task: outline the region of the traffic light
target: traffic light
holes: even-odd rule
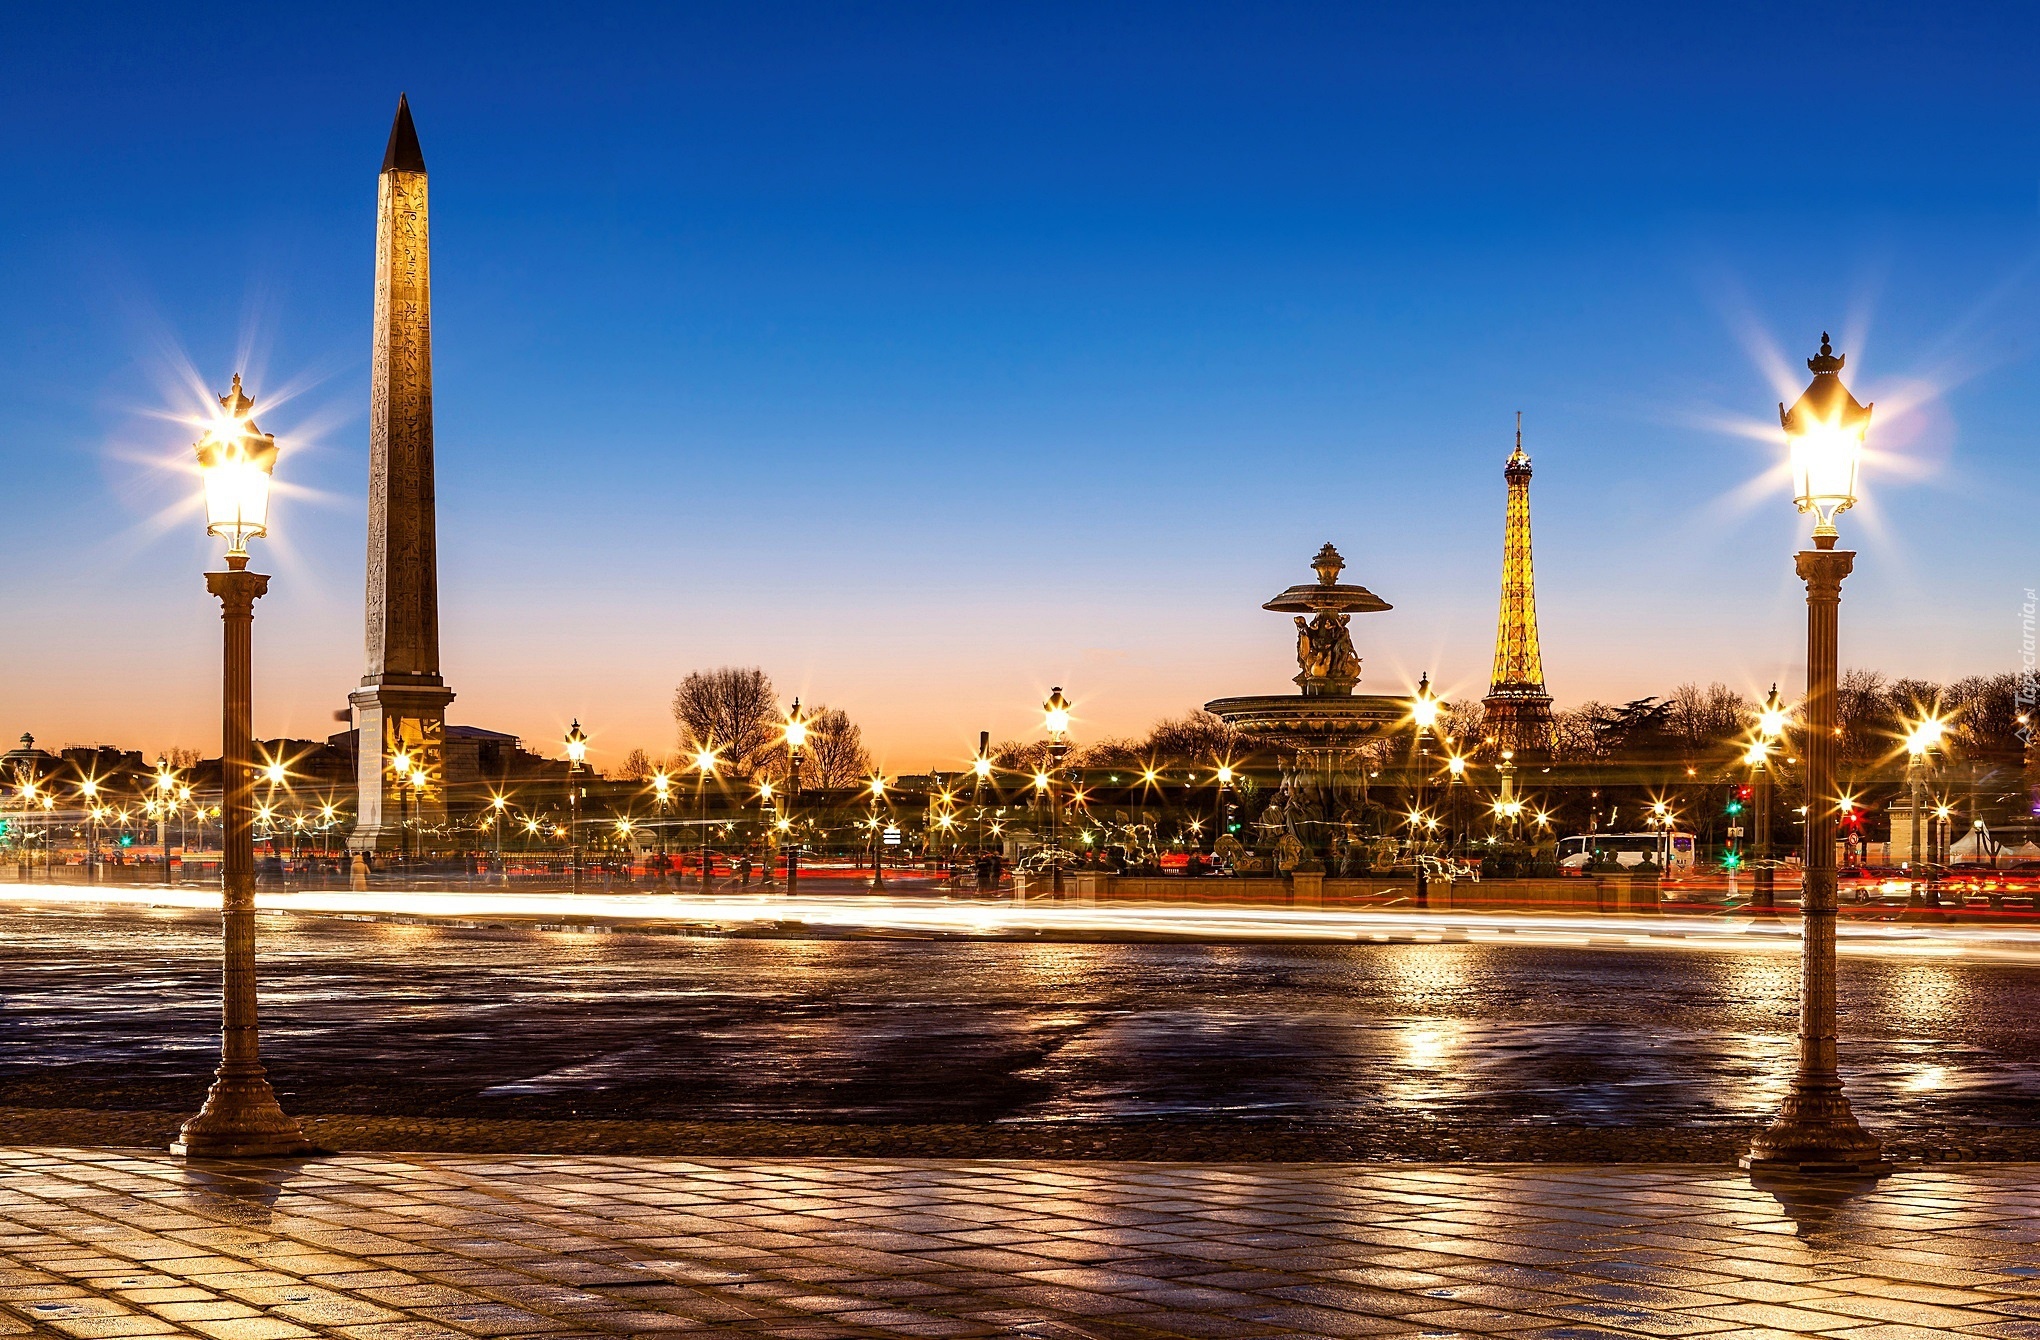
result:
[[[1743,807],[1742,802],[1738,799],[1731,799],[1726,806],[1726,813],[1732,816],[1741,814]]]
[[[128,833],[123,833],[119,836],[118,845],[122,848],[131,847],[134,840],[133,835]]]
[[[1727,870],[1734,871],[1740,867],[1742,858],[1739,853],[1732,850],[1723,855],[1723,865]]]

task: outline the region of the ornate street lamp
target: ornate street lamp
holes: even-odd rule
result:
[[[1837,1063],[1835,986],[1837,893],[1835,839],[1839,802],[1835,776],[1839,598],[1841,583],[1852,569],[1854,553],[1837,549],[1835,517],[1855,504],[1858,470],[1872,407],[1859,404],[1839,380],[1845,357],[1835,354],[1824,332],[1819,354],[1807,362],[1813,381],[1790,410],[1780,404],[1781,423],[1787,436],[1797,509],[1814,515],[1813,548],[1797,554],[1796,568],[1807,589],[1808,623],[1804,756],[1807,811],[1802,896],[1802,976],[1798,1068],[1775,1124],[1755,1137],[1742,1165],[1752,1171],[1880,1176],[1890,1171],[1877,1140],[1860,1126],[1844,1094]]]
[[[1763,915],[1775,914],[1775,868],[1771,860],[1771,820],[1773,783],[1769,757],[1787,730],[1791,713],[1779,696],[1775,682],[1758,713],[1755,738],[1745,755],[1745,761],[1751,768],[1753,781],[1755,877],[1751,911]]]
[[[508,798],[499,792],[491,796],[488,822],[491,830],[492,846],[492,869],[488,884],[502,883],[507,885],[507,871],[504,866],[502,848],[502,831],[507,816]],[[329,820],[331,806],[327,808]]]
[[[1454,753],[1447,758],[1447,766],[1449,774],[1449,819],[1451,827],[1449,838],[1451,849],[1456,853],[1463,845],[1463,822],[1461,812],[1461,798],[1464,790],[1467,762],[1464,756]]]
[[[710,845],[710,832],[705,813],[707,780],[715,775],[719,761],[716,751],[711,748],[703,748],[697,752],[694,762],[697,773],[698,824],[700,831],[701,886],[704,896],[710,891],[712,855]]]
[[[1411,719],[1414,726],[1417,759],[1416,798],[1415,807],[1421,812],[1425,807],[1425,792],[1428,770],[1428,739],[1435,729],[1442,705],[1431,687],[1426,670],[1421,676],[1411,704]]]
[[[986,856],[986,828],[983,789],[993,774],[993,765],[989,753],[989,732],[981,732],[978,748],[971,762],[973,804],[977,826],[977,855],[981,859]],[[988,865],[978,868],[988,869]]]
[[[870,827],[872,836],[873,878],[872,887],[875,891],[884,889],[882,828],[879,809],[886,790],[886,781],[882,774],[874,774],[868,784],[871,807]]]
[[[1420,682],[1412,699],[1411,718],[1415,728],[1416,760],[1417,766],[1415,811],[1422,812],[1425,808],[1428,777],[1428,739],[1435,729],[1442,705],[1432,689],[1426,671],[1420,675]],[[1427,866],[1419,858],[1415,863],[1417,867],[1415,901],[1419,908],[1428,906],[1429,879]],[[1458,766],[1463,770],[1464,765],[1462,760]]]
[[[1214,853],[1216,854],[1218,839],[1230,831],[1229,822],[1232,805],[1231,790],[1236,774],[1230,764],[1222,762],[1215,772],[1214,777],[1218,785],[1217,804],[1215,818]]]
[[[166,884],[175,883],[170,850],[167,825],[177,783],[166,756],[159,759],[155,783],[159,795],[150,813],[157,821],[159,845]],[[252,599],[260,596],[250,598],[250,619],[252,623]],[[247,560],[244,550],[241,560],[244,566]],[[208,534],[215,533],[209,526]]]
[[[87,884],[96,883],[97,847],[97,825],[104,812],[98,802],[99,784],[96,779],[88,776],[79,782],[77,790],[86,807],[88,820],[87,863]]]
[[[1939,716],[1929,714],[1911,726],[1904,739],[1908,761],[1907,766],[1910,806],[1910,862],[1914,869],[1916,881],[1921,881],[1920,870],[1925,865],[1926,901],[1939,903],[1931,884],[1933,874],[1931,864],[1921,861],[1926,756],[1940,744],[1945,733],[1945,723]]]
[[[396,783],[395,788],[400,808],[399,839],[399,861],[408,873],[411,849],[409,809],[411,791],[412,757],[408,751],[400,747],[391,755],[390,764]]]
[[[208,534],[229,540],[225,571],[206,573],[207,589],[221,600],[224,629],[222,745],[223,825],[222,878],[223,976],[222,1059],[200,1112],[183,1124],[171,1152],[188,1157],[274,1157],[313,1152],[298,1123],[282,1111],[259,1060],[257,1008],[253,848],[252,623],[254,602],[267,591],[269,577],[248,570],[247,540],[267,535],[267,505],[277,449],[273,437],[259,432],[248,415],[254,403],[243,394],[238,373],[216,419],[195,448],[204,482]]]
[[[581,789],[581,777],[585,770],[588,740],[575,717],[563,742],[568,760],[570,815],[569,829],[572,894],[579,895],[581,891],[582,871],[580,815]]]
[[[659,820],[656,826],[658,834],[658,873],[654,885],[662,890],[667,886],[669,871],[667,821],[672,794],[671,789],[671,777],[661,768],[655,771],[651,778]]]
[[[807,717],[797,697],[789,710],[784,726],[784,737],[789,753],[789,784],[786,812],[779,821],[779,829],[783,836],[785,864],[785,890],[789,899],[798,893],[799,844],[793,829],[801,784],[801,771],[809,730]]]
[[[1057,685],[1043,705],[1044,727],[1049,736],[1049,767],[1046,774],[1046,790],[1050,813],[1052,881],[1052,892],[1059,897],[1063,891],[1063,883],[1060,838],[1060,799],[1054,788],[1054,776],[1060,769],[1069,747],[1065,738],[1070,724],[1070,705]]]

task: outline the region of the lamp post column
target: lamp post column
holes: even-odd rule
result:
[[[706,812],[705,777],[699,781],[697,790],[698,802],[698,823],[700,830],[701,889],[705,896],[711,889],[711,854],[709,830],[706,821]]]
[[[579,817],[581,784],[580,779],[580,764],[570,762],[569,774],[570,823],[569,827],[571,878],[571,893],[577,897],[581,892],[582,876],[581,833]]]
[[[259,1060],[255,965],[254,888],[252,825],[252,618],[254,601],[267,591],[268,577],[246,571],[247,555],[229,555],[229,572],[207,573],[207,588],[223,602],[224,639],[222,772],[223,776],[223,984],[222,1059],[200,1113],[184,1123],[170,1152],[190,1157],[282,1156],[312,1152],[297,1122],[282,1112]]]
[[[1753,904],[1756,909],[1767,913],[1775,911],[1775,868],[1771,861],[1771,819],[1773,784],[1770,765],[1767,759],[1756,764],[1754,782],[1754,837],[1753,846],[1755,861]]]
[[[1882,1174],[1889,1171],[1876,1139],[1857,1123],[1838,1076],[1835,968],[1836,872],[1835,696],[1838,673],[1838,611],[1841,583],[1853,567],[1854,552],[1835,550],[1832,536],[1816,536],[1817,548],[1797,555],[1797,571],[1808,587],[1808,684],[1804,754],[1808,813],[1802,896],[1802,979],[1798,1069],[1775,1124],[1755,1137],[1743,1165],[1753,1171]]]
[[[1068,746],[1058,740],[1051,743],[1048,797],[1050,805],[1050,817],[1052,860],[1052,891],[1059,899],[1063,892],[1062,854],[1060,830],[1061,826],[1061,800],[1056,784],[1056,777],[1062,765]]]
[[[1921,858],[1921,851],[1923,826],[1921,809],[1924,797],[1924,786],[1922,776],[1922,761],[1919,753],[1914,753],[1909,760],[1910,836],[1910,860],[1914,869],[1915,882],[1923,881],[1920,872],[1925,864]]]

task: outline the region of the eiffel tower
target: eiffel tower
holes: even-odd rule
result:
[[[1517,755],[1534,757],[1549,753],[1552,743],[1552,700],[1545,688],[1535,608],[1529,493],[1532,465],[1522,446],[1521,413],[1517,412],[1516,445],[1503,470],[1508,486],[1502,587],[1497,642],[1490,690],[1484,699],[1485,733],[1496,749],[1513,749]]]

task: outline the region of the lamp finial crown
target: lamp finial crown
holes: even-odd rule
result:
[[[1846,356],[1834,354],[1829,333],[1824,331],[1822,335],[1819,354],[1807,360],[1807,367],[1817,375],[1831,375],[1839,373],[1845,364]]]
[[[227,396],[218,399],[223,410],[231,417],[237,419],[245,417],[253,405],[253,401],[244,394],[240,375],[237,371],[232,377],[231,388]]]
[[[1342,557],[1331,542],[1327,541],[1316,556],[1311,565],[1317,574],[1321,585],[1330,586],[1335,585],[1345,565]]]

